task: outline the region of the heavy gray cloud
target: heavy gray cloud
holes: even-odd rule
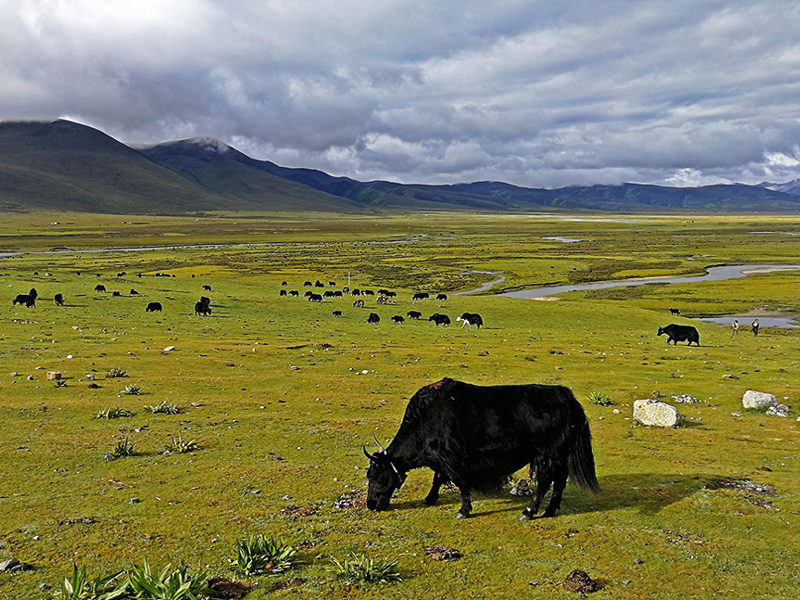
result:
[[[440,183],[492,179],[524,185],[545,186],[632,181],[686,185],[731,181],[782,181],[800,176],[800,5],[791,1],[671,0],[544,1],[298,0],[151,0],[0,0],[0,119],[68,117],[93,125],[128,143],[148,143],[200,135],[217,137],[252,155],[290,166],[312,167],[357,178]]]

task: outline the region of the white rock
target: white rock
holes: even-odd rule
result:
[[[163,349],[163,352],[170,352],[175,351],[176,347],[174,346],[168,346]]]
[[[779,404],[776,406],[771,406],[767,408],[766,414],[770,416],[785,417],[789,417],[789,407],[784,404]]]
[[[751,408],[758,409],[762,409],[770,407],[777,406],[778,402],[774,394],[767,393],[751,390],[747,390],[744,394],[742,400],[743,408],[747,409]]]
[[[643,425],[659,427],[677,427],[681,421],[681,416],[676,408],[664,402],[650,399],[634,400],[633,411],[633,419]]]

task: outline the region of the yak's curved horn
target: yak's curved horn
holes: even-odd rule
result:
[[[375,455],[371,454],[367,451],[365,447],[362,446],[362,449],[366,457],[370,460],[376,460],[376,459]]]
[[[380,452],[385,452],[385,448],[381,445],[376,436],[374,432],[373,435],[373,437],[374,441]]]

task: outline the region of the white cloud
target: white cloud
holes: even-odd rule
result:
[[[352,177],[437,182],[491,179],[542,186],[632,181],[675,182],[759,181],[766,177],[791,179],[800,176],[797,148],[800,141],[800,53],[796,33],[800,28],[800,6],[780,0],[712,2],[627,0],[528,3],[523,1],[313,0],[252,2],[245,0],[145,0],[134,3],[118,0],[0,0],[0,119],[73,116],[126,141],[142,143],[202,135],[219,137],[250,153],[283,164],[325,169]]]

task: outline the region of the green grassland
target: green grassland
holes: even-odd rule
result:
[[[521,598],[569,598],[560,584],[572,569],[583,569],[603,584],[595,598],[795,598],[800,584],[800,409],[800,330],[763,329],[757,339],[746,330],[733,339],[728,328],[698,322],[702,347],[666,346],[656,328],[689,316],[761,310],[800,313],[800,273],[777,272],[724,282],[636,287],[567,294],[550,302],[500,298],[491,293],[412,303],[414,290],[453,293],[497,277],[473,271],[501,271],[508,279],[495,291],[635,276],[700,274],[707,265],[743,263],[800,263],[800,237],[750,231],[800,232],[800,219],[789,217],[595,217],[566,221],[563,216],[427,215],[376,217],[219,214],[188,218],[57,214],[0,215],[0,253],[207,244],[230,246],[99,253],[28,254],[0,259],[0,530],[0,560],[13,556],[38,567],[33,573],[0,574],[1,598],[51,597],[39,584],[56,585],[76,561],[97,575],[148,559],[154,565],[183,561],[195,569],[233,578],[233,542],[257,533],[278,536],[301,549],[302,564],[284,575],[247,578],[259,585],[247,598]],[[422,506],[432,473],[413,471],[387,513],[369,513],[358,500],[365,492],[364,444],[391,439],[415,390],[446,376],[479,384],[544,383],[568,385],[583,403],[591,424],[602,496],[568,486],[557,518],[518,523],[525,500],[507,494],[475,497],[473,518],[457,521],[458,495],[445,490],[437,507]],[[349,272],[353,287],[388,287],[399,292],[397,305],[354,308],[349,298],[314,303],[278,296],[282,280],[302,293],[305,279],[345,284]],[[405,581],[376,586],[339,583],[327,570],[331,558],[344,559],[351,551],[398,561]],[[654,394],[695,394],[701,402],[680,407],[687,421],[675,431],[632,426],[632,401]],[[393,326],[388,317],[412,310],[447,313],[480,312],[486,328],[437,328],[426,320]],[[789,419],[750,413],[735,418],[745,389],[773,392],[793,408]],[[776,487],[776,498],[705,487],[715,478],[744,478]],[[455,546],[465,555],[453,563],[432,561],[423,554],[426,545]],[[212,285],[212,317],[192,314],[203,284]],[[35,309],[12,307],[11,299],[35,286],[41,295]],[[201,448],[189,454],[161,453],[178,434]],[[138,454],[108,462],[103,456],[127,437]],[[145,406],[174,401],[182,410],[178,415],[151,414]],[[109,406],[128,410],[135,416],[109,420],[92,418]],[[612,397],[613,406],[594,406],[586,398],[593,391]],[[357,496],[353,508],[334,509],[333,502],[348,492]],[[67,379],[63,388],[45,378],[46,371],[61,371]],[[583,239],[572,245],[541,239],[555,234]],[[147,302],[163,303],[164,313],[145,314]],[[113,367],[128,372],[125,378],[105,378]],[[377,327],[365,322],[373,310],[383,318]],[[304,517],[283,509],[291,506],[311,508]],[[67,306],[55,307],[51,296],[63,292]],[[127,385],[140,386],[141,395],[120,394]],[[95,373],[97,389],[88,388],[87,373]],[[680,318],[668,315],[671,305],[683,310]],[[99,282],[109,293],[93,292]]]

